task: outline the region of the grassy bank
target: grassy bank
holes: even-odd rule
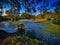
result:
[[[35,19],[36,22],[44,23],[48,20],[45,19]]]
[[[48,32],[54,34],[55,34],[55,35],[60,37],[60,25],[55,24],[50,21],[51,22],[42,23],[43,25],[47,25],[48,26],[47,31]]]
[[[44,42],[36,40],[37,39],[32,39],[28,37],[24,36],[14,36],[7,38],[3,41],[1,45],[7,45],[5,44],[10,45],[46,45]]]
[[[56,35],[60,37],[60,25],[54,24],[50,22],[48,27],[47,30],[47,31]]]

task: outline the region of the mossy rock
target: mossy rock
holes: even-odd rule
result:
[[[4,40],[3,41],[1,45],[46,45],[43,41],[39,41],[35,39],[32,39],[28,37],[24,36],[12,36],[14,37],[9,37]]]

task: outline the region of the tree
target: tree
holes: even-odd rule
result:
[[[35,16],[30,14],[26,12],[24,13],[22,13],[21,17],[27,19],[34,19],[35,17]]]
[[[4,10],[0,9],[0,22],[1,22],[3,18],[2,15],[3,11]]]
[[[49,9],[50,11],[50,8],[48,8],[49,4],[49,0],[43,0],[43,5],[37,8],[38,10],[41,14],[40,18],[41,16],[41,18],[45,18],[45,17],[47,13]]]
[[[41,17],[41,14],[39,14],[35,17],[38,19],[42,18]]]
[[[55,7],[55,14],[56,18],[54,18],[53,23],[56,24],[60,25],[60,0],[59,0],[51,5],[53,6],[51,7]]]
[[[60,0],[59,0],[51,5],[53,6],[51,7],[55,7],[55,15],[59,17],[57,18],[60,18]]]
[[[34,13],[36,12],[36,7],[35,6],[38,5],[39,3],[42,2],[42,0],[0,0],[0,9],[6,8],[8,6],[8,7],[11,7],[11,9],[10,9],[13,14],[11,14],[12,15],[14,14],[14,16],[20,14],[20,11],[22,9],[23,6],[25,8],[25,12]],[[7,6],[6,6],[7,5]],[[9,6],[8,5],[9,5]],[[16,18],[16,17],[15,17]],[[11,18],[12,19],[12,18]],[[14,19],[15,20],[15,19]]]
[[[11,10],[7,10],[6,12],[8,16],[8,18],[9,16],[12,22],[14,20],[13,16],[14,18],[13,12],[12,14]]]
[[[3,9],[4,8],[3,5],[6,7],[6,5],[10,5],[11,9],[11,11],[15,14],[13,15],[17,15],[17,11],[19,13],[22,8],[23,10],[22,6],[23,8],[24,6],[25,12],[33,13],[37,12],[37,8],[39,12],[40,10],[41,13],[46,12],[47,12],[47,10],[51,9],[46,7],[50,6],[49,5],[49,1],[51,0],[0,0],[0,8]],[[35,7],[41,3],[39,2],[41,2],[45,3],[41,6]]]
[[[43,1],[44,5],[42,6],[45,8],[44,11],[46,8],[49,4],[48,5],[49,1],[50,0],[29,0],[31,1],[27,0],[10,0],[12,1],[8,0],[1,0],[0,3],[1,10],[3,8],[3,4],[6,8],[6,5],[10,5],[12,10],[16,11],[15,10],[16,8],[19,12],[22,8],[23,7],[24,7],[26,12],[34,13],[38,10],[36,10],[36,6],[39,4],[41,4],[39,3]],[[38,8],[42,7],[40,6],[38,7],[37,8]]]
[[[11,6],[12,9],[14,9],[17,8],[17,10],[20,10],[22,8],[23,5],[25,7],[26,11],[30,12],[31,11],[31,12],[36,12],[36,10],[35,10],[35,5],[39,4],[42,0],[31,0],[29,1],[29,0],[12,0],[10,1],[10,0],[0,0],[0,7],[2,9],[3,8],[3,4],[6,7],[6,4]],[[29,10],[31,10],[29,11]]]
[[[17,20],[17,16],[21,15],[20,14],[20,10],[19,12],[15,7],[15,9],[11,9],[6,11],[6,12],[8,15],[9,17],[10,15],[11,21],[16,21]]]

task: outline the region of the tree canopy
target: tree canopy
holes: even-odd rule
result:
[[[10,6],[12,11],[12,12],[16,13],[21,11],[20,10],[24,7],[25,8],[25,12],[35,13],[37,10],[41,12],[44,12],[50,9],[51,8],[47,8],[49,5],[49,1],[51,4],[50,0],[0,0],[0,9],[7,8],[5,7]],[[60,1],[59,0],[51,5],[53,6],[51,7],[55,6],[56,7],[60,7]],[[42,2],[45,4],[40,6],[41,1]],[[38,4],[39,6],[36,8],[36,7]]]
[[[10,5],[12,10],[16,11],[16,10],[20,11],[19,10],[23,8],[21,7],[24,7],[26,12],[36,12],[36,7],[39,3],[43,1],[45,4],[44,6],[47,6],[48,4],[48,0],[0,0],[0,9],[4,8],[3,5],[6,6],[6,5]],[[39,5],[38,9],[40,7]]]

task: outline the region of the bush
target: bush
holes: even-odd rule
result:
[[[1,15],[0,18],[0,23],[2,21],[3,17]]]
[[[56,24],[60,25],[60,19],[55,19],[52,21],[55,25]]]

